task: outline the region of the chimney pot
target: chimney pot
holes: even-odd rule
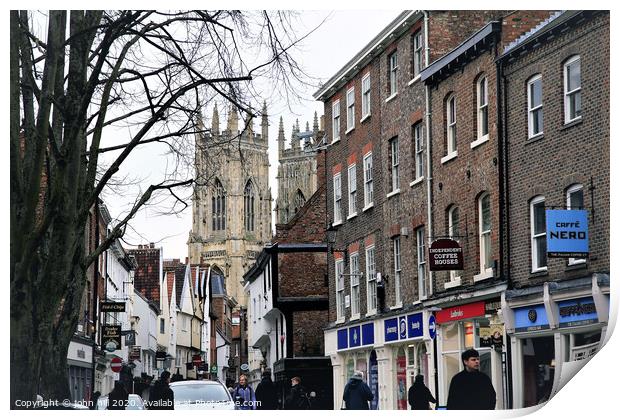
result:
[[[151,241],[150,246],[151,249],[154,248],[154,243],[152,242]]]

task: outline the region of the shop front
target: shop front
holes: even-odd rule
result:
[[[507,292],[502,301],[503,311],[505,315],[507,332],[511,343],[512,355],[513,390],[514,408],[530,407],[548,401],[600,349],[605,337],[609,312],[609,290],[603,279],[603,287],[594,279],[591,287],[588,281],[574,281],[570,284],[559,285],[546,283],[538,293],[532,293],[523,298],[524,292],[519,296]],[[586,283],[588,288],[577,287]]]
[[[480,354],[480,371],[486,374],[491,380],[497,396],[496,410],[506,407],[505,395],[506,373],[506,357],[504,343],[504,325],[499,310],[501,306],[499,297],[446,308],[436,313],[438,350],[439,392],[438,400],[441,406],[447,404],[448,394],[451,378],[463,369],[461,358],[461,353],[468,349],[476,349]]]

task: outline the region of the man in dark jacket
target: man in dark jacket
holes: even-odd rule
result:
[[[430,408],[429,403],[433,403],[436,404],[437,402],[429,390],[424,383],[424,375],[416,375],[414,383],[410,388],[408,392],[408,401],[410,405],[412,410],[429,410]]]
[[[285,401],[284,406],[284,410],[302,410],[309,409],[310,407],[308,396],[305,390],[301,385],[301,377],[293,377],[291,380],[292,387]]]
[[[373,400],[373,394],[369,387],[363,380],[363,373],[360,371],[356,371],[345,387],[343,395],[346,410],[369,410],[369,402]]]
[[[163,371],[159,379],[152,388],[149,393],[148,410],[174,410],[174,392],[169,386],[171,374],[167,371]]]
[[[255,392],[257,402],[260,401],[260,404],[257,404],[257,409],[262,410],[277,410],[277,393],[276,388],[274,384],[271,379],[271,372],[268,368],[263,372],[261,381],[258,385]]]
[[[496,401],[496,393],[489,377],[485,374],[479,371],[480,365],[479,353],[473,349],[464,351],[461,356],[465,369],[453,377],[450,384],[447,405],[447,410],[491,410],[495,409]]]
[[[108,396],[108,410],[125,410],[128,403],[128,393],[121,381],[116,381],[114,388]]]

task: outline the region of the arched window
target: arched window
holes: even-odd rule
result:
[[[304,196],[302,192],[298,189],[296,194],[294,206],[295,206],[295,213],[297,213],[305,203],[306,201]]]
[[[212,230],[217,231],[221,230],[225,230],[226,212],[226,198],[224,189],[219,179],[215,179],[214,189],[212,195]]]
[[[244,215],[245,227],[246,231],[254,231],[255,225],[254,221],[255,209],[255,194],[252,182],[249,180],[246,184],[244,191]]]

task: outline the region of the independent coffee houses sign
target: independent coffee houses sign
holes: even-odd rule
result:
[[[337,330],[337,350],[344,350],[362,346],[373,345],[374,343],[374,323],[366,323],[368,324],[359,325]]]
[[[429,267],[430,271],[438,271],[459,270],[463,270],[463,250],[457,241],[445,238],[434,241],[429,248]]]
[[[515,321],[515,332],[527,332],[544,330],[550,328],[545,306],[542,304],[516,308],[514,309]]]
[[[422,337],[423,335],[423,318],[422,313],[416,313],[387,319],[384,320],[384,338],[385,342],[391,342]]]
[[[588,214],[586,210],[546,210],[547,254],[548,257],[570,258],[584,258],[589,256]]]
[[[109,352],[113,352],[121,348],[121,325],[102,325],[102,344],[105,350]]]
[[[105,301],[100,303],[100,306],[101,312],[125,312],[125,302],[124,302]]]

